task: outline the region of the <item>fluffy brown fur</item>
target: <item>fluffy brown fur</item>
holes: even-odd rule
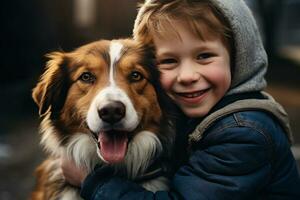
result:
[[[162,160],[162,164],[169,158],[173,142],[174,136],[161,105],[163,97],[158,82],[158,73],[152,66],[152,55],[144,47],[129,39],[113,41],[123,46],[118,62],[112,63],[110,48],[112,41],[99,41],[81,47],[70,53],[55,52],[49,55],[50,60],[47,64],[46,70],[33,90],[32,96],[39,108],[39,113],[42,119],[40,129],[42,145],[50,156],[36,169],[37,183],[31,198],[35,200],[54,199],[80,199],[77,189],[67,184],[62,175],[59,165],[59,157],[63,154],[74,160],[78,167],[84,167],[91,171],[96,164],[110,164],[116,169],[116,173],[133,180],[137,179],[146,174],[149,166],[153,164],[153,160]],[[128,139],[126,156],[123,161],[116,163],[107,163],[101,156],[101,150],[97,140],[99,135],[88,125],[94,123],[95,115],[92,111],[100,94],[109,102],[110,88],[105,94],[104,90],[110,83],[109,75],[112,64],[114,64],[114,81],[123,96],[128,96],[129,100],[123,102],[128,112],[128,105],[133,105],[133,109],[137,116],[133,130],[126,129],[126,125],[124,125]],[[153,191],[167,188],[167,180],[161,176],[141,183],[145,188]],[[126,122],[130,119],[131,113],[123,117]],[[110,133],[114,131],[114,125],[111,125]]]

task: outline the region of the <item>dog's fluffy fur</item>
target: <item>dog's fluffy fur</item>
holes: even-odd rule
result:
[[[158,159],[162,166],[169,157],[174,139],[174,135],[160,103],[163,101],[158,78],[158,73],[153,66],[153,55],[141,45],[130,39],[109,41],[103,40],[83,46],[72,52],[68,53],[57,52],[49,55],[50,60],[43,75],[37,85],[33,90],[33,98],[39,108],[39,113],[42,118],[40,129],[41,135],[41,143],[50,156],[36,169],[37,183],[31,198],[35,200],[48,199],[80,199],[78,190],[67,184],[64,179],[59,164],[59,159],[62,154],[74,160],[78,167],[85,167],[91,172],[96,164],[107,164],[113,166],[117,174],[132,180],[140,179]],[[151,191],[168,189],[167,178],[160,176],[146,181],[140,181],[141,185]],[[110,141],[109,145],[120,145],[118,154],[125,151],[125,156],[120,155],[114,156],[110,148],[104,146],[102,136],[107,140],[111,140],[115,137],[121,137],[115,143]]]

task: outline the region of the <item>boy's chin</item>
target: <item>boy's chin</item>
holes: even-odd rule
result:
[[[194,118],[203,117],[207,115],[210,109],[199,107],[201,108],[197,107],[192,108],[190,107],[180,106],[181,109],[185,115],[191,118]]]

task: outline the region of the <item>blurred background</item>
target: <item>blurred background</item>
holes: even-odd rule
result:
[[[33,170],[43,158],[42,150],[39,145],[38,128],[38,111],[31,98],[31,91],[43,70],[46,60],[44,55],[50,52],[60,50],[69,51],[79,46],[92,41],[102,39],[108,39],[131,36],[131,32],[136,14],[138,0],[50,0],[16,0],[12,1],[2,1],[1,6],[1,44],[0,53],[1,59],[0,92],[0,200],[19,200],[27,198],[34,184]],[[295,139],[295,143],[292,148],[294,154],[300,165],[300,11],[300,0],[246,0],[257,20],[270,60],[270,64],[267,79],[269,84],[267,89],[286,109],[290,117]]]

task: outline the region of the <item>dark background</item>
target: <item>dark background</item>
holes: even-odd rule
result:
[[[1,18],[0,79],[0,200],[7,200],[26,199],[34,184],[33,170],[43,158],[42,150],[38,144],[38,111],[31,98],[31,91],[43,70],[46,60],[44,55],[50,52],[60,50],[69,51],[83,44],[100,39],[108,39],[131,36],[131,32],[136,14],[136,0],[50,0],[13,0],[1,2]],[[296,158],[300,160],[300,44],[300,0],[247,0],[257,19],[270,60],[270,65],[267,77],[269,84],[267,89],[286,109],[290,116],[292,127],[294,131],[295,143],[293,151]]]

